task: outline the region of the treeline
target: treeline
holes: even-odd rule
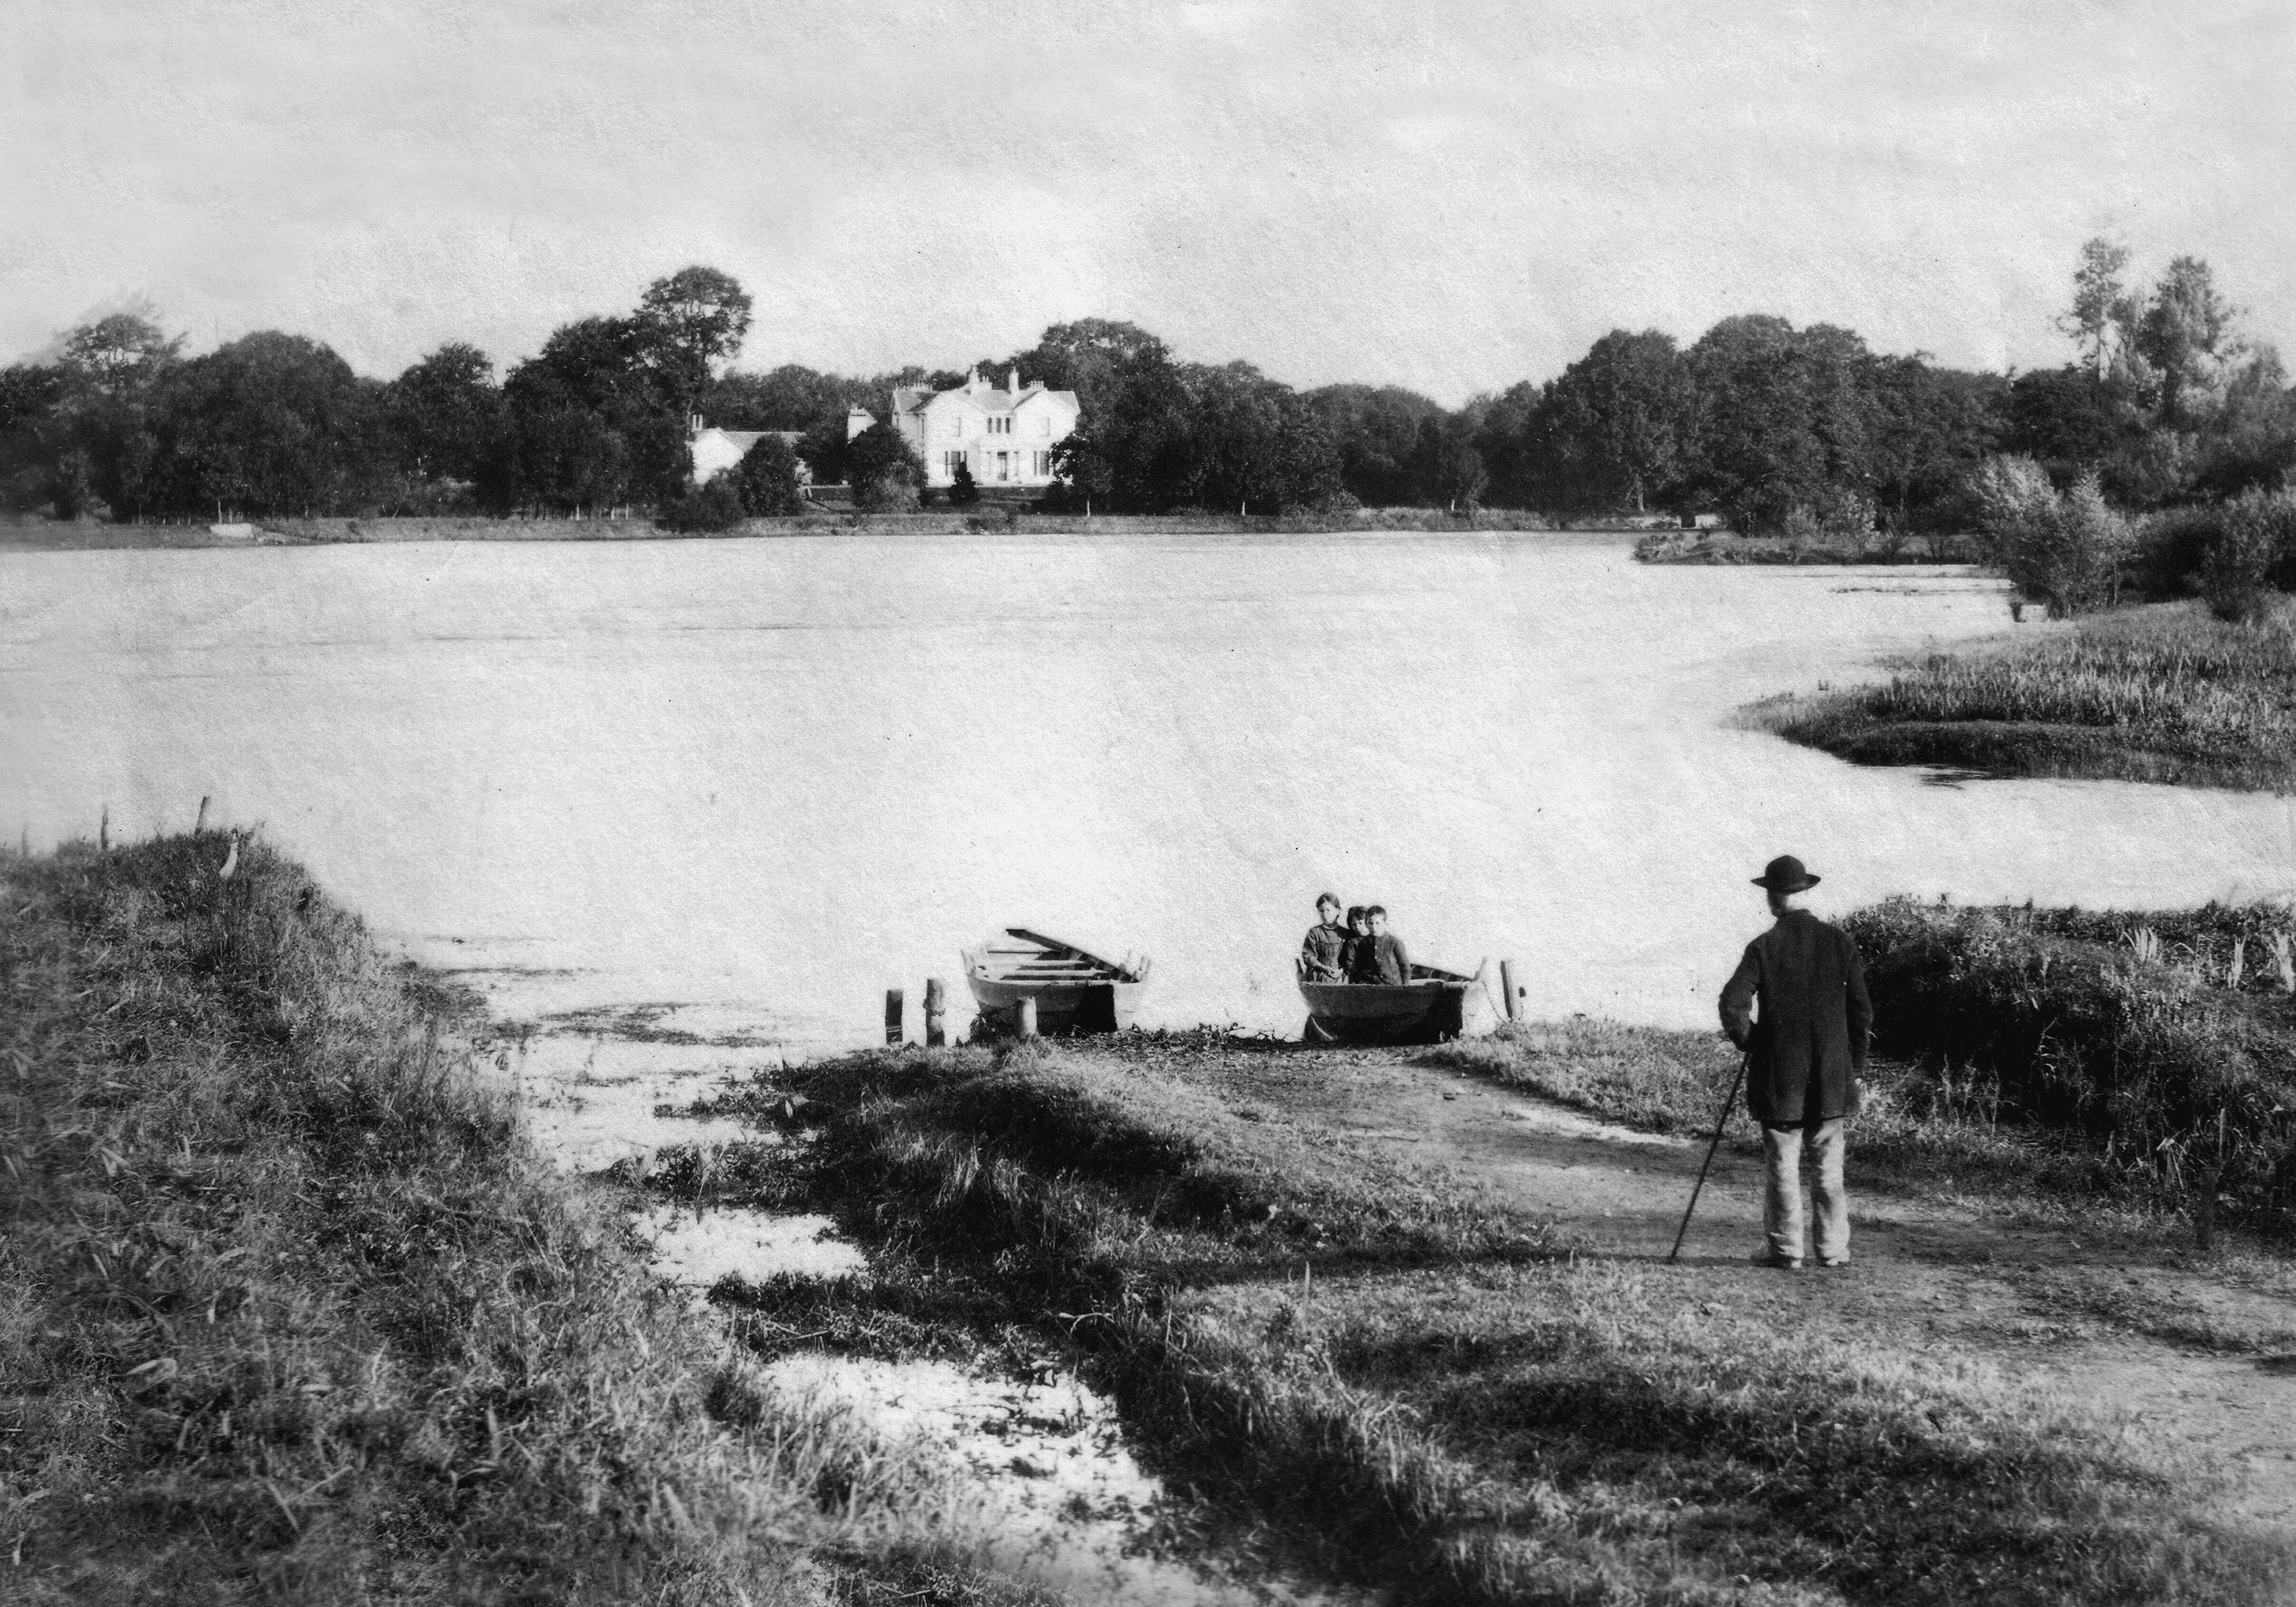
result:
[[[1111,511],[1337,512],[1359,504],[1528,508],[1569,519],[1631,511],[1716,515],[1738,530],[1845,537],[1972,529],[1984,513],[1979,468],[2003,455],[2030,459],[2061,492],[2093,476],[2098,495],[2130,511],[2221,503],[2281,480],[2296,459],[2296,403],[2276,352],[2246,340],[2204,262],[2179,257],[2151,287],[2129,288],[2123,250],[2095,241],[2085,249],[2063,324],[2078,351],[2064,367],[2012,375],[1951,370],[1916,356],[1875,354],[1853,331],[1756,315],[1727,317],[1685,348],[1664,332],[1611,332],[1559,375],[1448,409],[1406,389],[1346,384],[1299,392],[1246,365],[1182,363],[1149,331],[1104,319],[1054,325],[1030,348],[980,362],[1079,396],[1080,427],[1060,451],[1053,504]],[[660,511],[688,503],[687,416],[735,430],[801,432],[797,454],[817,483],[850,483],[865,506],[913,505],[923,468],[889,428],[848,443],[845,417],[856,405],[885,420],[895,386],[961,384],[962,371],[917,368],[854,377],[787,365],[755,374],[725,369],[750,327],[750,298],[726,274],[694,266],[652,284],[630,315],[576,321],[502,377],[475,348],[449,343],[388,382],[357,376],[325,346],[279,332],[256,333],[192,359],[146,319],[122,314],[72,332],[53,360],[0,371],[0,493],[16,508],[46,504],[64,517],[100,505],[117,519],[225,513]],[[793,497],[793,462],[775,447],[720,494],[757,512]]]

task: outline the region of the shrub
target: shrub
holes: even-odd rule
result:
[[[2050,618],[2065,618],[2116,602],[2124,562],[2134,547],[2134,532],[2128,519],[2107,504],[2096,475],[2086,475],[2068,492],[2059,496],[2038,464],[2027,457],[1989,456],[1974,473],[1969,488],[1978,510],[1989,558],[2027,597],[2046,603]]]
[[[2128,569],[2133,584],[2154,597],[2186,594],[2197,589],[2201,569],[2221,526],[2222,509],[2212,505],[2189,505],[2161,510],[2145,516],[2138,527]]]
[[[955,469],[952,484],[947,493],[948,499],[952,505],[965,506],[980,501],[980,493],[967,463],[960,459]]]
[[[2201,588],[2213,613],[2226,621],[2248,622],[2267,612],[2274,574],[2296,551],[2296,494],[2254,489],[2243,494],[2223,507],[2215,535],[2205,549],[2200,570]]]
[[[927,477],[922,461],[898,432],[881,422],[862,431],[848,443],[845,455],[846,471],[856,508],[866,512],[908,512],[919,506]]]
[[[745,517],[741,496],[728,476],[720,474],[700,487],[693,488],[661,507],[656,518],[660,527],[677,533],[719,533],[738,526]]]
[[[742,511],[751,517],[785,516],[802,511],[797,455],[787,440],[778,434],[766,433],[754,442],[734,469],[723,478],[731,482]]]

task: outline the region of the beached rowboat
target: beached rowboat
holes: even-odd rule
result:
[[[1144,958],[1111,961],[1058,939],[1015,927],[991,937],[978,948],[963,951],[967,980],[982,1015],[1005,1031],[1015,1028],[1021,999],[1035,998],[1038,1030],[1043,1033],[1115,1031],[1131,1023],[1150,966]]]
[[[1480,967],[1472,977],[1425,965],[1411,965],[1408,984],[1383,985],[1308,980],[1303,962],[1297,966],[1299,988],[1309,1013],[1304,1035],[1308,1042],[1370,1045],[1430,1043],[1489,1031],[1495,1014]]]

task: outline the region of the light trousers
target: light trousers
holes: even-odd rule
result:
[[[1805,1221],[1802,1198],[1801,1161],[1806,1148],[1814,1172],[1810,1187],[1815,1210],[1817,1255],[1822,1261],[1847,1261],[1849,1243],[1849,1201],[1844,1181],[1845,1123],[1838,1118],[1808,1128],[1763,1127],[1765,1172],[1765,1229],[1772,1255],[1798,1262],[1804,1258]]]

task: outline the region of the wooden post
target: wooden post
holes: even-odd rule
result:
[[[1018,1003],[1016,1009],[1016,1035],[1022,1039],[1033,1039],[1038,1037],[1037,1002],[1034,995],[1023,996]]]
[[[197,835],[203,832],[205,817],[209,808],[209,795],[202,795],[199,805],[193,834]]]
[[[108,804],[102,810],[99,827],[99,845],[100,850],[108,852],[110,847],[109,832],[109,817]]]
[[[902,988],[887,989],[885,999],[885,1041],[888,1045],[898,1046],[904,1041],[904,994]]]
[[[946,1045],[945,1015],[946,983],[939,978],[929,978],[925,987],[925,1043],[928,1047],[940,1047]]]
[[[1507,1021],[1518,1021],[1521,1013],[1520,998],[1514,979],[1514,968],[1512,961],[1504,959],[1500,963],[1500,969],[1505,1013]]]

